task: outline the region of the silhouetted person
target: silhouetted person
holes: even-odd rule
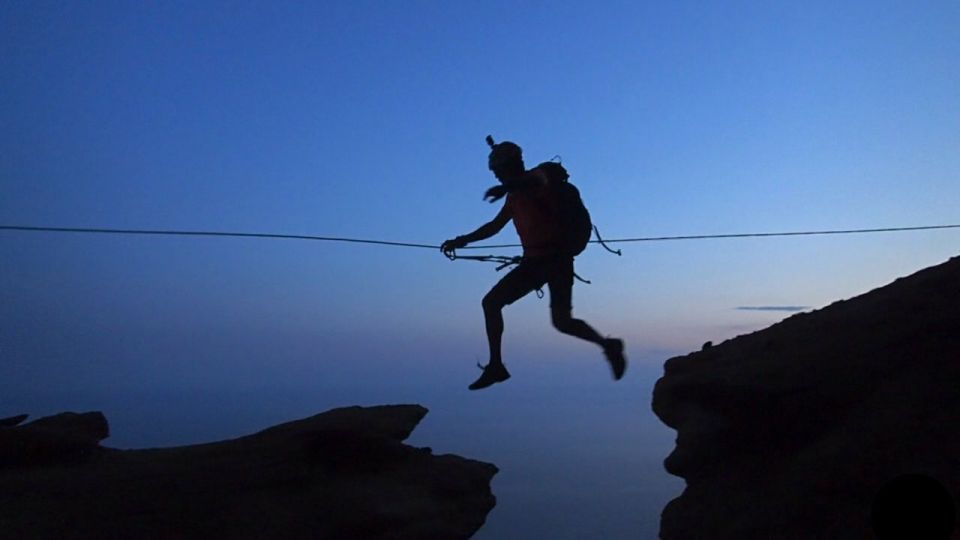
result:
[[[504,327],[501,309],[546,284],[550,290],[552,324],[561,332],[596,344],[602,348],[616,380],[622,378],[626,368],[622,339],[605,338],[583,321],[572,317],[572,291],[574,276],[573,256],[564,254],[558,196],[546,178],[537,171],[527,171],[523,161],[521,147],[511,142],[494,143],[491,137],[486,140],[491,147],[488,167],[502,184],[488,190],[485,196],[493,202],[506,195],[505,204],[494,218],[471,233],[445,241],[440,248],[446,255],[471,243],[489,238],[499,232],[512,219],[524,249],[521,263],[506,275],[487,293],[482,302],[490,355],[489,362],[478,379],[468,387],[473,391],[507,380],[510,376],[501,357],[501,339]]]

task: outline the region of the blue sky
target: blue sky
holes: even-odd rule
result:
[[[430,243],[473,229],[496,211],[478,197],[492,181],[484,167],[484,134],[518,141],[531,162],[562,154],[598,223],[609,237],[954,223],[960,134],[960,41],[955,32],[960,10],[955,3],[635,3],[406,3],[144,5],[101,2],[88,6],[52,3],[7,4],[0,12],[3,87],[0,104],[4,222],[45,225],[240,230],[359,236]],[[582,295],[598,294],[612,319],[653,310],[678,320],[697,306],[724,308],[757,304],[817,305],[953,254],[957,234],[942,232],[880,238],[794,239],[627,246],[623,260],[591,252],[580,263],[602,285],[582,289]],[[307,311],[306,297],[328,284],[339,284],[330,301],[339,311],[358,305],[390,324],[393,304],[415,304],[443,288],[444,305],[470,305],[496,275],[426,253],[309,244],[270,246],[253,241],[176,241],[3,235],[8,248],[28,250],[9,271],[30,270],[30,254],[42,258],[77,245],[76,275],[91,277],[106,270],[128,277],[119,263],[145,245],[145,284],[182,282],[197,265],[215,266],[219,291],[197,283],[191,303],[259,288],[260,301]],[[281,282],[297,299],[272,296]],[[196,254],[224,250],[219,261]],[[712,314],[731,320],[743,314]],[[393,277],[382,272],[396,263]]]
[[[391,2],[267,3],[5,2],[0,16],[0,224],[253,231],[362,237],[433,244],[474,229],[498,210],[480,199],[494,180],[486,169],[485,134],[520,143],[530,164],[560,154],[605,237],[622,237],[897,226],[959,223],[960,181],[960,6],[955,2]],[[54,409],[76,388],[101,387],[98,397],[128,389],[304,387],[317,380],[349,402],[358,379],[384,390],[392,380],[462,388],[476,375],[473,362],[486,360],[479,300],[499,276],[489,265],[449,261],[429,250],[259,240],[80,236],[1,232],[0,242],[0,393],[24,408],[40,393]],[[575,310],[604,333],[625,336],[632,361],[655,368],[669,356],[763,327],[789,314],[782,311],[736,309],[745,306],[824,306],[955,255],[960,238],[956,230],[882,235],[626,244],[619,259],[594,247],[578,259],[578,271],[595,283],[574,289]],[[506,362],[527,366],[547,384],[606,377],[592,348],[552,332],[545,301],[530,297],[507,310]],[[509,228],[496,241],[516,241]]]

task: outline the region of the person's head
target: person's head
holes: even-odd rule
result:
[[[501,182],[522,175],[525,171],[525,167],[522,156],[522,150],[516,143],[505,141],[495,144],[491,136],[487,136],[486,140],[491,149],[488,159],[488,167]]]

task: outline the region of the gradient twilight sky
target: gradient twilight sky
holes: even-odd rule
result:
[[[477,227],[498,210],[480,199],[494,179],[486,169],[485,134],[520,143],[530,165],[560,153],[606,238],[620,237],[899,226],[960,223],[960,4],[954,1],[870,1],[832,2],[398,2],[3,2],[0,16],[0,225],[222,230],[349,236],[434,244]],[[418,388],[463,387],[477,375],[473,362],[486,359],[479,300],[499,276],[490,265],[450,261],[428,250],[287,241],[95,236],[0,232],[0,412],[42,401],[50,410],[68,408],[77,388],[99,388],[99,397],[164,388],[305,388],[322,380],[331,402],[369,399],[398,379]],[[594,247],[578,259],[578,271],[595,283],[574,290],[576,311],[604,333],[625,336],[632,362],[655,369],[669,356],[769,325],[788,313],[737,307],[824,306],[956,255],[960,231],[875,235],[624,244],[620,259]],[[599,353],[550,329],[546,301],[530,297],[507,309],[506,353],[549,387],[550,381],[606,380],[600,366],[574,357]],[[126,444],[168,444],[201,438],[198,433],[141,431]],[[511,226],[494,241],[516,242]]]

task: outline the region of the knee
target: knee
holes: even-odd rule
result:
[[[504,305],[501,300],[491,293],[486,294],[482,300],[482,307],[485,313],[490,312],[495,312],[501,310]]]
[[[553,310],[551,313],[553,326],[560,332],[567,333],[572,329],[573,324],[573,320],[570,312],[563,310]]]

